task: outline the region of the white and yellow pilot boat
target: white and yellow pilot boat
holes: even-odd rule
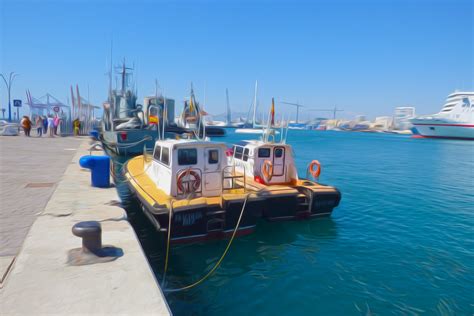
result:
[[[249,191],[242,185],[238,184],[239,180],[245,181],[243,177],[233,175],[231,169],[227,163],[225,143],[182,139],[178,140],[156,140],[152,158],[144,155],[130,159],[125,165],[125,174],[130,188],[135,193],[142,205],[144,212],[158,230],[166,232],[170,223],[172,228],[170,239],[172,243],[204,240],[215,238],[222,238],[232,234],[236,226],[245,201],[247,203],[236,234],[241,235],[251,233],[255,228],[259,215],[258,211],[262,208],[263,199]]]
[[[310,218],[327,215],[338,205],[341,197],[340,193],[336,188],[305,179],[299,179],[294,163],[290,146],[282,143],[274,143],[259,141],[250,141],[233,147],[233,152],[230,156],[224,143],[183,139],[177,140],[156,140],[152,156],[144,155],[130,159],[125,165],[125,173],[129,187],[137,196],[145,213],[157,230],[168,233],[171,243],[196,241],[227,237],[233,234],[240,235],[251,233],[255,228],[259,218],[270,220],[288,220]],[[315,176],[320,169],[312,169]]]
[[[229,156],[229,164],[234,165],[234,176],[245,176],[246,181],[241,183],[249,190],[257,190],[261,192],[271,192],[275,194],[264,196],[265,201],[262,213],[263,218],[274,221],[279,220],[287,220],[311,218],[330,215],[335,207],[339,205],[341,194],[336,187],[321,184],[317,181],[321,172],[321,165],[317,160],[313,160],[308,166],[306,178],[300,178],[296,169],[291,145],[280,142],[275,142],[260,140],[242,141],[234,146],[232,152]],[[311,174],[315,181],[308,179]]]

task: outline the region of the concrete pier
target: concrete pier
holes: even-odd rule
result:
[[[18,253],[31,226],[38,216],[44,209],[58,183],[71,161],[83,139],[79,138],[21,137],[0,137],[0,264],[0,284],[7,269]]]
[[[76,153],[55,185],[55,189],[45,208],[36,218],[28,233],[21,249],[2,284],[0,292],[0,315],[74,314],[92,314],[169,315],[170,312],[162,292],[157,283],[132,227],[126,219],[126,213],[120,206],[115,188],[103,189],[90,187],[90,171],[79,168],[78,161],[81,156],[88,154],[89,140],[62,139],[69,145],[61,147],[62,151]],[[73,249],[81,247],[81,239],[71,233],[72,226],[80,221],[100,221],[102,228],[102,245],[119,248],[123,255],[112,261],[81,265],[71,265],[68,261],[68,253]],[[44,150],[52,152],[57,149],[45,145]],[[3,152],[5,148],[3,137],[0,142]],[[14,137],[12,141],[17,140],[23,144],[21,139]],[[9,186],[8,181],[1,186]],[[50,184],[53,180],[43,181]],[[12,144],[10,150],[16,150]],[[2,216],[5,216],[2,204]],[[27,141],[34,142],[35,138]]]

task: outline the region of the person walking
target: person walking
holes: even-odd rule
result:
[[[48,122],[48,127],[49,135],[50,137],[54,137],[54,120],[52,116],[50,114],[47,120]]]
[[[81,125],[79,118],[76,118],[73,122],[74,137],[75,136],[79,136],[80,129]]]
[[[48,120],[46,116],[42,116],[43,124],[43,134],[46,134],[48,129]]]
[[[44,125],[43,124],[43,117],[39,115],[36,120],[36,125],[35,125],[37,133],[37,136],[40,137],[42,136],[43,132]]]
[[[60,120],[58,115],[56,115],[53,120],[54,131],[54,135],[58,135],[58,128],[60,121]]]
[[[24,131],[25,135],[25,136],[29,137],[30,136],[30,132],[32,123],[28,116],[23,116],[23,117],[20,123]]]

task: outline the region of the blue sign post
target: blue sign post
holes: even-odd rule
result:
[[[22,105],[22,100],[16,99],[14,99],[13,102],[13,106],[17,108],[17,119],[20,120],[19,117],[19,109]]]

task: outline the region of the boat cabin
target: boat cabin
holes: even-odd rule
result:
[[[260,141],[244,141],[233,146],[233,152],[229,163],[235,165],[236,172],[245,173],[245,177],[251,177],[257,182],[263,184],[287,184],[292,183],[299,179],[293,158],[291,146],[283,143],[272,143]]]
[[[177,140],[168,139],[156,141],[153,153],[153,157],[146,171],[148,175],[165,194],[174,197],[185,197],[189,195],[209,197],[222,195],[223,185],[223,170],[227,166],[226,151],[226,147],[224,143],[181,139]]]

